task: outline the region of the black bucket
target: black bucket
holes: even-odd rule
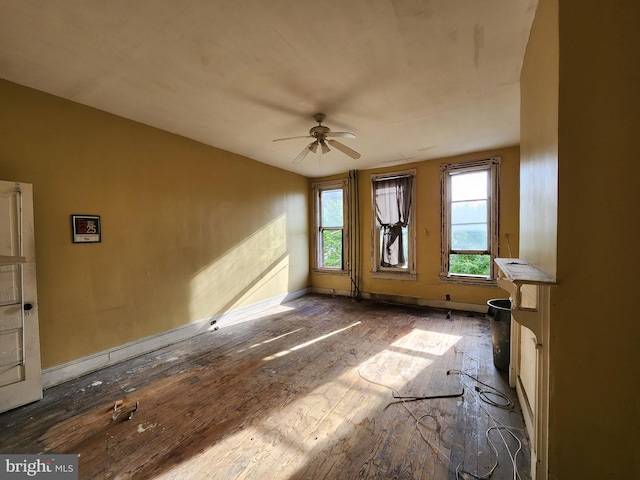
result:
[[[508,299],[492,299],[487,302],[489,307],[487,315],[491,322],[492,333],[493,355],[494,364],[499,370],[508,371],[510,360],[510,345],[511,323],[511,301]]]

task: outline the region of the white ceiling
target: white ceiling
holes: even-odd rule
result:
[[[52,0],[0,0],[0,77],[310,177],[449,156],[519,143],[519,74],[537,0]],[[298,166],[291,162],[309,142],[308,138],[272,143],[275,138],[304,135],[316,124],[312,117],[318,111],[327,115],[324,126],[356,133],[357,139],[339,139],[363,155],[355,161],[335,149],[326,155],[311,154]]]

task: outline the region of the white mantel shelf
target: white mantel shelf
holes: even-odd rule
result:
[[[517,285],[529,284],[536,285],[556,285],[555,280],[545,273],[530,264],[525,260],[517,258],[496,258],[495,261],[506,279]]]
[[[499,268],[499,274],[497,281],[499,286],[510,293],[512,317],[518,322],[533,331],[540,342],[542,338],[542,319],[538,305],[540,293],[538,287],[551,287],[557,283],[553,278],[532,265],[525,260],[517,258],[496,258],[495,262]],[[535,292],[528,292],[527,301],[523,302],[523,286],[535,286]]]
[[[545,286],[552,286],[557,283],[552,277],[533,266],[525,260],[517,258],[496,258],[495,261],[499,269],[499,274],[497,281],[499,286],[510,293],[512,303],[511,308],[526,310],[531,309],[522,305],[522,288],[524,285]]]

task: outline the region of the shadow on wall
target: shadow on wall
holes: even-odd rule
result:
[[[223,313],[244,306],[287,292],[289,287],[289,256],[287,252],[286,214],[282,214],[272,221],[229,250],[223,255],[198,271],[191,280],[190,319],[204,319],[214,313]]]

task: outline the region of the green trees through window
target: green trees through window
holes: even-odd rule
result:
[[[343,244],[342,231],[330,230],[323,231],[322,244],[323,266],[327,267],[338,268],[342,268],[342,246]]]
[[[482,254],[451,254],[449,258],[450,260],[450,273],[469,275],[488,275],[490,271],[490,255]]]

